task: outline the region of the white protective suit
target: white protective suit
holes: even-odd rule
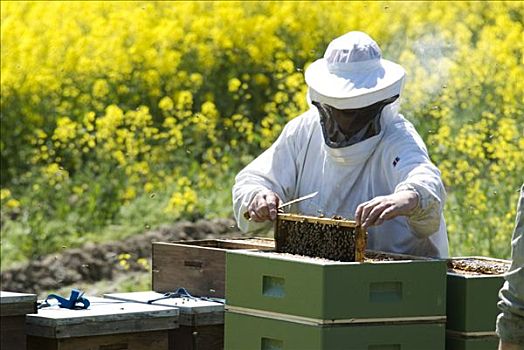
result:
[[[282,201],[288,201],[313,192],[319,191],[315,197],[293,205],[289,211],[306,215],[331,217],[337,215],[353,220],[358,205],[377,196],[388,195],[401,190],[415,190],[419,195],[419,204],[409,217],[400,216],[368,229],[368,249],[423,256],[448,257],[448,245],[446,228],[442,212],[446,194],[440,178],[440,173],[430,160],[423,141],[411,123],[398,113],[398,102],[385,106],[381,116],[381,130],[379,134],[353,145],[342,148],[330,148],[325,144],[317,110],[314,106],[308,111],[288,123],[275,143],[247,166],[237,176],[233,191],[234,212],[239,228],[244,232],[270,229],[271,221],[259,223],[246,220],[243,216],[253,198],[259,191],[268,189],[278,194]]]

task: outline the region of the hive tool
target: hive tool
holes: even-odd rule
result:
[[[284,209],[283,208],[302,201],[315,197],[318,193],[318,191],[315,191],[315,192],[305,195],[295,199],[289,201],[282,204],[278,206],[278,210]],[[245,218],[249,220],[250,218],[249,212],[247,211],[243,213],[244,218]]]

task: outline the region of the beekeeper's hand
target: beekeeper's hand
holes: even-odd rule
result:
[[[401,191],[385,196],[379,196],[361,204],[356,208],[355,217],[356,224],[361,226],[363,229],[367,229],[368,227],[381,225],[386,220],[388,220],[398,216],[408,216],[413,210],[417,208],[419,201],[419,196],[417,192],[409,190]]]
[[[256,222],[260,222],[268,220],[275,220],[277,217],[278,206],[281,201],[277,194],[269,190],[266,190],[258,192],[251,202],[248,208],[248,211],[250,219]]]

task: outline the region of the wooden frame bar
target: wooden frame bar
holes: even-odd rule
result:
[[[354,257],[353,261],[360,262],[364,261],[366,247],[367,245],[367,232],[357,225],[355,221],[348,220],[344,219],[316,217],[296,214],[282,213],[278,213],[274,231],[275,232],[276,252],[286,252],[285,245],[286,247],[287,234],[281,230],[281,223],[286,221],[324,225],[334,226],[338,228],[344,228],[351,229],[354,234],[355,244],[353,253]],[[329,258],[330,257],[320,256],[319,257]]]

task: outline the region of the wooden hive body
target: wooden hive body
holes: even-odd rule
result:
[[[36,306],[37,296],[34,294],[19,293],[3,291],[0,291],[0,349],[26,349],[25,319],[25,315],[37,312],[36,311]]]
[[[28,314],[26,320],[26,329],[28,336],[27,350],[74,350],[111,349],[144,350],[152,349],[169,350],[169,331],[178,328],[179,310],[175,308],[124,302],[94,297],[88,297],[91,303],[88,309],[74,310],[60,308],[55,306],[39,309],[37,314]]]
[[[248,249],[274,249],[274,243],[272,239],[257,238],[220,239],[172,242],[154,242],[152,246],[152,290],[163,293],[172,292],[181,287],[185,288],[193,295],[221,298],[225,298],[225,263],[227,250]]]
[[[152,291],[145,291],[143,292],[119,293],[114,293],[103,295],[106,298],[131,302],[146,303],[153,300],[152,305],[156,305],[177,308],[179,311],[179,319],[180,327],[170,332],[170,350],[219,350],[223,348],[224,317],[224,304],[220,302],[216,302],[204,300],[197,300],[189,298],[172,298],[157,300],[165,295]]]

